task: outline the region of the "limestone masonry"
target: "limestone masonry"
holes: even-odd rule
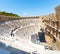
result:
[[[17,49],[22,50],[26,52],[29,52],[25,54],[31,53],[29,54],[32,54],[32,52],[36,51],[40,53],[41,54],[58,54],[56,53],[60,54],[60,6],[57,6],[55,9],[56,13],[54,13],[47,15],[43,16],[39,16],[25,17],[16,17],[6,16],[0,15],[0,42],[4,43],[7,45],[0,48],[2,48],[16,53],[17,52],[19,52],[21,52],[14,49],[12,51],[12,47]],[[43,42],[38,42],[40,44],[36,44],[32,43],[31,38],[33,35],[34,37],[34,33],[37,37],[38,35],[37,36],[38,32],[40,32],[44,33],[46,42],[41,43]],[[47,51],[44,47],[48,46],[47,45],[52,47],[54,49],[48,50]],[[37,39],[39,41],[38,36]],[[12,46],[9,48],[7,47]],[[35,40],[34,38],[33,42]],[[17,53],[18,54],[20,53]]]

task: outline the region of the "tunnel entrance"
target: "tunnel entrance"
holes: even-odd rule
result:
[[[45,33],[43,32],[38,32],[39,40],[41,42],[46,42],[45,37]]]

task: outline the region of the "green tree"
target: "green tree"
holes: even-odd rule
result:
[[[19,15],[11,13],[5,12],[6,11],[1,12],[0,10],[0,15],[11,16],[15,16],[19,17]]]

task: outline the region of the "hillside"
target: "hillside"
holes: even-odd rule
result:
[[[13,13],[9,13],[4,11],[0,11],[0,15],[9,16],[14,16],[19,17],[19,15]]]

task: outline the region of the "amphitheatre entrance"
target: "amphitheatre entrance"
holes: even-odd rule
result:
[[[39,40],[41,42],[47,42],[45,40],[45,36],[44,32],[38,32]]]

